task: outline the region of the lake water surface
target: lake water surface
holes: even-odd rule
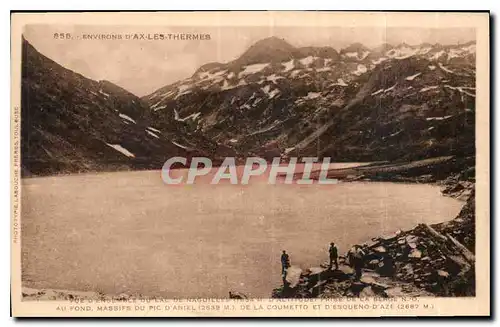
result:
[[[387,183],[342,183],[335,185],[271,185],[257,183],[245,186],[237,185],[164,185],[158,171],[91,174],[22,179],[22,261],[24,287],[101,291],[108,294],[124,293],[172,297],[227,297],[229,290],[242,292],[254,297],[269,297],[273,288],[281,284],[280,254],[283,249],[287,250],[293,264],[305,268],[318,265],[328,258],[327,245],[333,240],[338,244],[340,253],[344,253],[352,244],[367,241],[373,237],[412,227],[421,222],[434,223],[451,219],[458,214],[462,205],[460,201],[442,196],[437,186]]]

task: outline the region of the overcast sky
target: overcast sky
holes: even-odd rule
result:
[[[200,27],[192,28],[184,27],[170,28],[162,26],[121,27],[115,26],[82,26],[30,25],[25,28],[24,34],[26,38],[37,50],[65,67],[95,80],[108,80],[139,96],[147,95],[159,88],[176,81],[191,76],[198,67],[209,62],[227,62],[236,58],[256,41],[271,36],[281,37],[296,47],[309,46],[331,46],[338,50],[358,41],[369,47],[374,47],[382,43],[398,44],[404,42],[413,45],[425,42],[447,44],[464,43],[475,39],[475,30],[470,28],[450,29],[384,28],[300,27],[236,27],[206,28]],[[123,36],[135,33],[160,33],[209,34],[211,40],[82,40],[83,34],[119,34]],[[71,33],[74,39],[70,40],[54,39],[54,33]]]

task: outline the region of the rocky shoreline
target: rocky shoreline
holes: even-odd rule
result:
[[[69,301],[88,300],[106,302],[114,302],[127,301],[131,299],[142,298],[142,296],[138,296],[138,297],[127,294],[113,295],[107,295],[99,292],[89,291],[62,290],[58,289],[38,289],[26,287],[22,287],[22,297],[24,301]]]
[[[434,183],[442,187],[442,194],[466,201],[460,213],[453,220],[432,225],[420,224],[408,231],[398,231],[391,235],[376,237],[366,243],[353,245],[361,247],[364,253],[361,278],[356,278],[353,268],[348,263],[348,254],[339,257],[339,270],[330,270],[327,262],[305,270],[291,266],[283,286],[273,290],[272,298],[320,298],[349,297],[448,296],[475,296],[475,193],[474,158],[439,157],[414,162],[397,164],[379,164],[343,170],[332,170],[328,175],[347,181],[380,181],[422,183]]]

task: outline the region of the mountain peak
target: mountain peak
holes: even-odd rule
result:
[[[404,48],[414,48],[414,47],[410,45],[405,42],[403,42],[399,44],[395,47],[399,49]]]
[[[362,44],[358,42],[359,43],[354,43],[343,49],[342,50],[341,52],[344,53],[352,52],[365,51],[369,51],[369,49],[365,46]]]
[[[374,48],[373,51],[378,53],[379,52],[385,52],[394,48],[391,44],[388,43],[384,43]]]
[[[246,51],[243,54],[237,61],[241,63],[248,64],[277,61],[280,61],[292,58],[295,48],[283,39],[278,37],[273,36],[260,40],[254,44]]]
[[[274,36],[270,37],[268,37],[258,41],[250,48],[257,48],[272,49],[276,50],[277,49],[289,50],[290,51],[294,49],[294,47],[288,43],[285,39]]]

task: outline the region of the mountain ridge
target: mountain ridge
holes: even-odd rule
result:
[[[447,139],[443,129],[435,136],[435,124],[459,126],[470,136],[469,125],[473,125],[471,114],[474,110],[475,86],[475,42],[447,46],[422,44],[419,48],[403,43],[394,46],[384,45],[375,52],[358,43],[340,51],[336,59],[317,56],[308,51],[290,59],[290,45],[277,38],[261,42],[266,49],[271,44],[279,44],[275,58],[263,57],[264,62],[248,61],[245,55],[221,66],[213,64],[210,69],[199,71],[191,77],[166,86],[143,98],[151,107],[155,120],[162,124],[168,123],[171,119],[180,120],[215,141],[233,147],[242,155],[269,153],[270,144],[278,146],[272,153],[291,154],[301,156],[318,154],[322,156],[333,155],[339,160],[393,160],[399,158],[421,159],[431,155],[459,154],[466,148],[475,148],[470,144],[460,144],[465,140]],[[401,124],[408,126],[410,120],[428,129],[426,133],[396,128]],[[370,133],[362,137],[363,129],[356,135],[349,131],[360,122],[364,120]],[[393,116],[394,121],[386,121],[382,127],[370,112]],[[413,153],[405,153],[404,144],[416,148]],[[263,54],[253,44],[251,53]],[[335,130],[347,129],[344,135],[336,135]],[[319,137],[323,146],[317,147]],[[344,144],[337,144],[339,139],[343,139]],[[283,48],[289,52],[284,57]],[[467,124],[459,123],[464,118]],[[406,139],[399,145],[400,138]],[[387,107],[376,108],[382,104]]]
[[[353,43],[338,50],[331,46],[313,46],[295,47],[289,43],[283,38],[272,36],[257,41],[248,48],[237,58],[227,62],[210,62],[202,65],[196,69],[189,79],[201,72],[206,72],[216,68],[223,69],[236,70],[240,67],[272,59],[268,61],[282,61],[306,57],[309,55],[338,60],[342,54],[352,52],[367,51],[371,53],[377,53],[386,49],[385,52],[392,49],[406,47],[413,49],[430,46],[437,49],[452,49],[476,44],[475,40],[454,44],[444,44],[438,43],[432,44],[425,42],[420,44],[412,45],[402,42],[395,46],[388,43],[384,43],[370,48],[358,42]],[[166,84],[163,88],[162,86],[151,93],[143,96],[140,98],[146,98],[152,94],[165,87],[179,82],[180,80]],[[273,56],[265,53],[266,49],[271,51],[275,49],[282,53],[278,56]]]
[[[182,126],[173,124],[159,131],[151,119],[150,108],[144,101],[123,88],[108,81],[95,81],[64,67],[37,51],[24,37],[22,43],[21,134],[21,163],[23,176],[99,171],[131,170],[140,169],[160,169],[166,159],[177,154],[189,158],[198,155],[214,155],[217,150],[217,145],[202,137],[182,132]]]
[[[159,169],[167,158],[173,156],[207,156],[217,161],[226,156],[261,156],[265,158],[297,156],[328,156],[337,161],[375,161],[413,160],[442,155],[474,156],[475,70],[475,42],[449,46],[423,44],[419,47],[402,44],[394,46],[386,44],[375,51],[358,44],[339,52],[329,47],[308,47],[296,48],[278,37],[259,41],[231,63],[221,66],[217,63],[202,65],[193,76],[165,86],[142,98],[109,81],[95,81],[65,68],[37,51],[30,43],[23,39],[22,100],[22,165],[28,175],[125,169]]]

